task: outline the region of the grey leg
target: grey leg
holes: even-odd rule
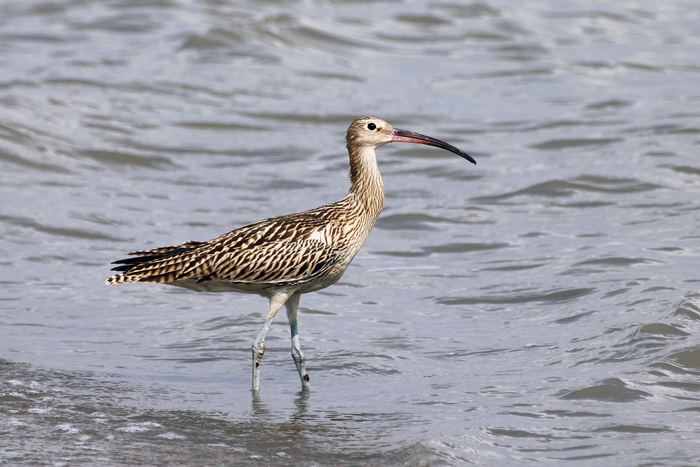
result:
[[[292,356],[298,371],[301,381],[303,389],[308,389],[310,379],[305,368],[305,358],[301,348],[298,334],[297,313],[300,296],[300,294],[295,293],[287,300],[286,305],[287,313],[290,325],[292,345]]]
[[[289,298],[287,294],[278,294],[269,299],[269,307],[266,320],[252,346],[253,368],[253,372],[252,389],[255,394],[259,391],[260,377],[259,367],[265,351],[265,338],[273,319],[280,308]]]

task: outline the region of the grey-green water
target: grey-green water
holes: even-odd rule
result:
[[[478,1],[296,2],[25,0],[0,3],[0,462],[7,465],[529,466],[534,465],[629,466],[700,465],[700,155],[700,10],[695,2]],[[476,157],[477,167],[437,149],[393,144],[377,152],[387,191],[385,209],[363,249],[338,285],[301,298],[300,331],[313,390],[303,395],[289,351],[289,331],[283,315],[273,324],[263,365],[260,400],[250,394],[250,346],[263,321],[267,301],[251,295],[201,294],[155,285],[104,286],[110,263],[130,250],[206,239],[264,217],[311,208],[343,197],[348,186],[343,134],[354,117],[367,114],[380,116],[396,126],[447,140]]]

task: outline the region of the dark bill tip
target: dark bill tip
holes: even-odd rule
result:
[[[477,162],[469,155],[457,148],[443,141],[427,136],[409,131],[397,129],[392,130],[392,142],[405,142],[428,145],[444,149],[454,153],[460,156],[474,164]]]

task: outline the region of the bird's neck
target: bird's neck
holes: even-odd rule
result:
[[[371,217],[373,223],[379,215],[383,205],[384,199],[384,185],[377,165],[374,147],[349,147],[350,163],[350,179],[351,185],[349,193],[354,195],[359,200],[367,215]]]

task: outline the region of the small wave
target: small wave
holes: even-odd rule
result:
[[[627,383],[617,378],[609,378],[595,385],[573,390],[563,392],[557,395],[560,399],[571,400],[595,400],[603,402],[632,402],[652,396],[651,394],[642,390],[630,388]]]

